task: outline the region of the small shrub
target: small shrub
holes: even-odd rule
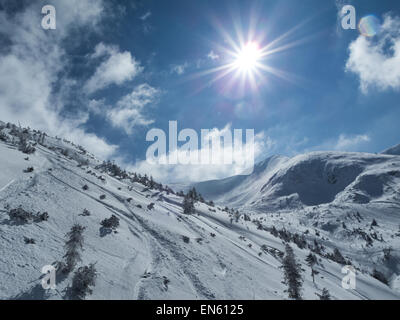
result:
[[[34,168],[33,167],[29,167],[23,171],[25,172],[23,173],[30,173],[34,171]]]
[[[104,194],[100,196],[100,199],[103,200],[106,198],[106,194],[105,196]]]
[[[47,221],[49,217],[49,214],[46,212],[42,213],[39,213],[36,215],[34,220],[36,221],[34,222],[38,222]]]
[[[166,277],[164,275],[163,280],[163,285],[164,285],[166,290],[168,290],[168,285],[170,282],[170,280]]]
[[[190,238],[186,236],[182,236],[182,240],[186,243],[189,243],[190,242]]]
[[[119,218],[114,215],[113,214],[110,218],[102,220],[101,223],[101,224],[104,228],[109,229],[115,230],[119,225]]]
[[[87,190],[89,189],[89,186],[86,184],[81,188],[86,191]]]
[[[84,212],[80,215],[85,216],[90,216],[91,215],[90,211],[85,208],[83,211]]]
[[[318,297],[319,295],[320,300],[331,300],[331,297],[329,291],[325,288],[323,288],[322,293],[323,294],[317,294]]]
[[[37,223],[48,220],[49,216],[47,212],[34,214],[31,212],[26,211],[20,207],[19,208],[13,209],[8,212],[10,220],[16,223],[28,223],[37,222]]]
[[[24,237],[24,240],[25,244],[34,244],[36,243],[35,240],[36,239]]]
[[[153,210],[154,208],[155,203],[150,203],[147,207],[148,210]]]
[[[19,207],[20,208],[13,209],[8,212],[9,217],[11,221],[18,223],[30,223],[33,221],[34,217],[34,215],[30,212],[26,211],[23,209]]]

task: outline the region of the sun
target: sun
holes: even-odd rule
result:
[[[301,85],[305,80],[297,75],[274,66],[277,60],[273,57],[295,47],[305,43],[311,40],[314,35],[308,35],[304,37],[295,37],[295,32],[306,23],[304,22],[294,26],[282,34],[274,38],[268,36],[268,30],[264,27],[257,30],[258,19],[255,15],[250,18],[249,28],[246,33],[242,27],[240,21],[234,21],[234,34],[223,28],[219,21],[215,21],[216,28],[221,37],[218,41],[212,42],[213,47],[210,49],[213,54],[208,56],[213,62],[208,61],[209,67],[203,68],[199,66],[200,70],[190,76],[193,80],[205,76],[214,75],[209,80],[196,86],[195,91],[198,92],[215,84],[219,91],[225,94],[234,90],[236,95],[245,94],[250,91],[257,93],[262,88],[271,83],[271,77],[277,77],[297,85]]]
[[[257,67],[259,62],[262,55],[259,46],[256,42],[249,42],[244,46],[243,46],[239,52],[235,55],[235,59],[233,65],[233,67],[241,71],[246,72],[254,71]]]

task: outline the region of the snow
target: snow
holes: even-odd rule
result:
[[[268,226],[279,226],[295,232],[303,230],[314,230],[320,234],[319,238],[329,239],[323,244],[331,250],[338,248],[349,256],[360,269],[370,273],[375,269],[384,273],[394,290],[398,291],[400,270],[399,260],[400,248],[400,160],[397,156],[360,153],[334,152],[313,152],[289,158],[275,157],[269,158],[256,166],[257,170],[252,175],[231,177],[220,181],[202,182],[194,185],[199,192],[222,206],[226,204],[261,220]],[[386,262],[383,257],[383,249],[392,248],[392,259]],[[370,227],[373,220],[379,221],[378,226]],[[368,243],[368,237],[373,238]],[[218,192],[212,192],[218,188]]]
[[[94,167],[100,162],[92,155],[86,154],[76,146],[56,138],[47,137],[43,145],[37,144],[35,154],[25,155],[9,142],[0,142],[0,299],[65,299],[65,289],[70,286],[73,274],[57,279],[57,289],[44,291],[41,286],[42,267],[63,260],[65,236],[75,222],[85,226],[81,267],[95,262],[98,275],[93,292],[88,299],[287,299],[280,257],[262,250],[263,244],[272,250],[284,251],[285,243],[267,231],[258,228],[256,223],[241,218],[236,222],[232,221],[232,216],[217,206],[213,207],[196,202],[196,215],[182,215],[182,197],[157,190],[150,190],[140,183],[114,178]],[[327,288],[334,299],[399,299],[398,260],[390,260],[391,265],[385,265],[385,271],[391,275],[391,288],[369,276],[371,266],[381,263],[383,248],[391,244],[394,258],[398,253],[399,237],[394,236],[400,223],[398,189],[399,177],[389,173],[398,169],[400,159],[384,155],[317,153],[298,158],[273,157],[255,167],[253,175],[212,182],[214,192],[230,206],[236,204],[254,220],[262,221],[264,226],[284,227],[299,233],[304,233],[308,242],[318,239],[329,251],[336,247],[358,267],[356,289],[348,290],[342,288],[342,265],[321,256],[315,285],[312,281],[309,267],[305,263],[305,258],[310,251],[291,245],[303,269],[303,295],[305,299],[318,299],[316,294]],[[374,243],[373,248],[366,248],[364,242],[338,228],[328,227],[338,219],[351,226],[364,226],[374,218],[379,222],[374,231],[385,236],[385,243]],[[19,207],[32,212],[49,212],[48,222],[14,225],[8,218],[8,210]],[[284,197],[290,196],[303,183],[308,188],[314,188],[323,183],[320,190],[327,193],[314,200],[312,190],[306,190],[293,200],[295,204],[277,208],[266,203],[265,199],[277,203]],[[113,214],[121,220],[116,233],[102,234],[100,222]],[[339,183],[332,187],[324,182],[326,172],[334,172]],[[358,193],[369,199],[368,203],[351,200],[350,196]],[[35,239],[36,244],[24,244],[24,237]],[[353,214],[358,211],[364,219],[359,223]],[[29,166],[35,167],[30,174],[22,171]],[[84,209],[90,210],[90,216],[81,216]],[[148,209],[149,203],[154,203],[154,209]],[[312,201],[319,205],[306,205]],[[229,196],[223,192],[229,188]],[[321,236],[314,235],[317,229]],[[82,190],[85,184],[89,190]],[[60,151],[67,149],[69,154]]]

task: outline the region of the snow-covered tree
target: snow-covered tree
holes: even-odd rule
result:
[[[27,140],[26,138],[21,135],[20,140],[18,147],[18,149],[22,152],[27,154],[31,154],[35,152],[36,150]]]
[[[183,200],[183,213],[186,214],[193,214],[195,211],[194,204],[194,200],[188,195],[186,195]]]
[[[66,264],[63,271],[67,273],[72,271],[78,262],[81,261],[80,251],[83,247],[84,238],[83,237],[83,232],[86,228],[78,224],[75,224],[67,234],[67,240],[65,245],[66,253],[64,257],[66,261]]]
[[[323,289],[321,294],[316,294],[319,296],[320,300],[331,300],[331,297],[329,292],[328,289],[324,288]]]
[[[319,274],[317,273],[319,272],[315,270],[314,267],[318,262],[317,258],[314,254],[310,253],[306,258],[307,265],[311,268],[311,274],[313,281],[314,284],[315,282],[315,275]]]
[[[296,260],[293,250],[288,243],[286,244],[285,251],[285,255],[282,262],[282,267],[284,271],[284,279],[283,283],[288,287],[286,291],[289,297],[290,298],[298,300],[302,299],[301,293],[302,289],[302,282],[303,282],[301,274],[301,266]]]
[[[101,223],[101,225],[105,228],[111,229],[114,230],[119,226],[119,218],[114,215],[113,214],[110,218],[102,220]]]
[[[83,300],[88,294],[92,294],[92,290],[91,287],[95,286],[95,281],[97,276],[97,272],[94,264],[93,263],[88,266],[81,267],[76,271],[72,280],[72,286],[70,289],[70,297],[73,299]]]

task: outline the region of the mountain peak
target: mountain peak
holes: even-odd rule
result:
[[[382,154],[393,155],[400,155],[400,144],[399,144],[397,145],[396,145],[381,152]]]

